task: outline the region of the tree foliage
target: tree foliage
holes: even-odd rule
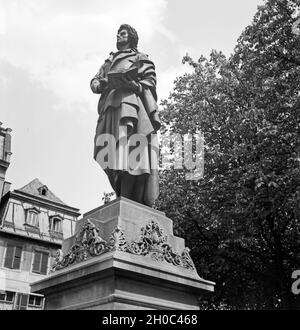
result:
[[[177,236],[185,237],[200,276],[217,282],[216,291],[213,295],[204,296],[201,302],[203,308],[255,309],[300,308],[299,299],[291,293],[291,273],[300,267],[300,233],[299,213],[300,198],[299,185],[300,171],[299,162],[300,56],[300,37],[294,33],[292,27],[296,20],[293,14],[298,5],[296,0],[267,0],[264,5],[259,7],[251,25],[246,28],[239,38],[233,54],[228,59],[221,52],[213,51],[208,59],[202,56],[196,61],[187,55],[183,60],[194,68],[193,72],[178,78],[168,100],[163,101],[162,117],[168,131],[184,134],[201,129],[205,138],[205,162],[203,179],[196,181],[186,181],[185,170],[162,170],[161,175],[161,194],[156,206],[173,219]]]
[[[115,192],[111,192],[107,193],[108,192],[103,192],[102,199],[101,197],[102,202],[104,205],[107,204],[116,198]]]

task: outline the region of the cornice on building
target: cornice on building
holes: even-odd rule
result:
[[[37,241],[41,243],[45,243],[45,246],[51,244],[56,248],[63,245],[62,244],[63,239],[60,239],[56,237],[52,237],[47,235],[43,235],[42,237],[35,235],[32,233],[29,234],[26,230],[19,228],[6,227],[0,226],[0,236],[7,235],[12,238],[13,238],[17,237],[27,239],[25,240]]]
[[[47,200],[43,198],[26,193],[18,190],[14,190],[14,191],[9,192],[9,197],[34,204],[41,206],[41,207],[50,208],[56,211],[65,213],[66,214],[71,215],[75,217],[79,217],[82,213],[79,213],[79,209],[69,206],[65,204],[61,204],[56,202]]]

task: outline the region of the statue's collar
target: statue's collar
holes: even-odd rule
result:
[[[115,65],[113,64],[129,56],[135,55],[139,52],[135,49],[131,48],[132,49],[128,49],[120,51],[114,53],[110,53],[110,57],[106,60],[112,63],[111,64],[111,65]]]
[[[132,48],[128,48],[130,49],[122,50],[118,51],[114,53],[115,52],[111,52],[110,55],[114,58],[118,56],[119,55],[124,54],[137,53],[137,50]]]

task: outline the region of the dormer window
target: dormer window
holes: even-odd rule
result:
[[[57,215],[53,216],[51,216],[49,220],[49,230],[53,232],[60,233],[62,233],[62,224],[63,218],[61,216]]]
[[[38,214],[41,212],[36,208],[30,208],[26,210],[26,224],[31,226],[38,227],[39,225],[38,218]]]
[[[40,187],[38,190],[40,195],[43,196],[47,196],[48,192],[48,187],[44,185],[45,186]]]

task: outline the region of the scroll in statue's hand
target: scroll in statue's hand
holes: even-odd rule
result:
[[[114,79],[113,81],[109,81],[109,87],[115,89],[126,89],[134,92],[137,93],[140,91],[140,84],[133,80],[130,80],[125,76],[121,77],[117,78],[119,79]]]
[[[123,76],[121,79],[121,81],[125,89],[128,89],[134,92],[138,92],[140,89],[140,84],[133,80],[129,80],[126,76]]]
[[[133,66],[128,69],[119,71],[110,71],[108,74],[108,83],[110,88],[117,89],[125,89],[130,90],[136,93],[140,92],[141,88],[141,85],[137,82],[138,78],[138,68]]]

